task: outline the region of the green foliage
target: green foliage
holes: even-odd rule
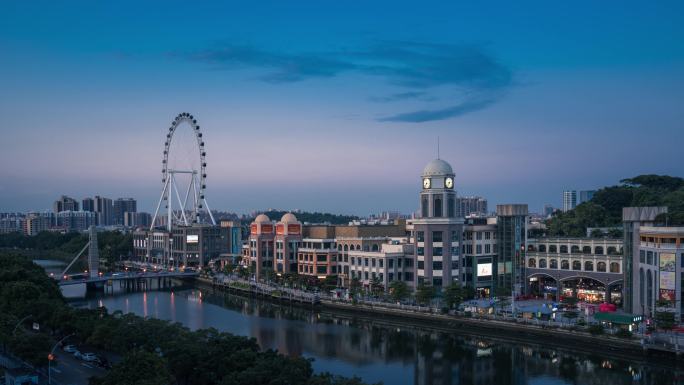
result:
[[[433,286],[423,283],[419,283],[418,287],[417,285],[415,296],[418,303],[425,306],[430,304],[431,300],[436,296],[436,290]]]
[[[659,311],[655,313],[656,326],[661,329],[668,330],[672,329],[675,324],[675,312]]]
[[[684,225],[684,179],[677,177],[654,175],[642,175],[632,178],[621,180],[622,185],[608,187],[598,190],[590,201],[580,204],[574,209],[564,213],[560,212],[555,213],[547,222],[548,234],[552,236],[575,236],[580,237],[586,235],[586,227],[605,227],[620,226],[622,219],[622,208],[634,206],[668,206],[668,213],[658,218],[660,222],[671,225]],[[618,238],[623,235],[620,231],[610,231],[609,236]]]
[[[168,365],[165,359],[155,354],[141,350],[136,350],[127,354],[121,363],[117,364],[101,379],[91,379],[90,384],[95,385],[116,385],[120,384],[143,385],[166,385],[172,382],[172,378],[168,369]]]
[[[604,333],[604,329],[602,325],[600,324],[596,324],[589,326],[588,330],[590,334],[595,335],[600,335]]]
[[[395,301],[399,302],[405,300],[409,296],[410,292],[408,285],[403,281],[392,281],[389,286],[391,298]]]
[[[615,334],[617,337],[629,339],[632,337],[632,333],[629,331],[625,329],[620,328]]]
[[[444,289],[443,299],[448,308],[452,309],[456,307],[463,302],[465,295],[463,288],[459,282],[454,282],[448,286]]]
[[[376,276],[370,280],[370,287],[371,291],[375,296],[379,296],[383,294],[385,289],[383,284],[379,277]]]

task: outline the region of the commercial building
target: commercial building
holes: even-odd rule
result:
[[[197,225],[173,228],[171,233],[164,231],[153,231],[141,230],[133,233],[134,255],[140,261],[164,267],[175,268],[202,268],[208,265],[210,260],[217,259],[228,252],[228,229],[213,225],[195,224]]]
[[[584,203],[590,201],[593,197],[596,192],[596,190],[581,190],[583,191],[579,191],[579,199],[578,204]]]
[[[482,197],[476,196],[470,196],[466,197],[456,197],[458,211],[457,216],[461,217],[476,216],[486,216],[488,212],[488,204],[486,199]]]
[[[409,287],[413,287],[415,283],[415,268],[414,259],[415,255],[414,244],[408,243],[406,239],[402,241],[398,240],[390,241],[390,243],[384,243],[377,247],[375,245],[369,250],[348,250],[349,262],[348,266],[350,279],[358,279],[364,287],[369,287],[374,279],[378,279],[380,283],[384,288],[388,288],[393,281],[405,281]]]
[[[112,224],[114,225],[123,226],[125,219],[125,213],[133,213],[137,212],[137,203],[135,199],[131,198],[119,198],[114,200],[112,210],[112,218],[113,216]]]
[[[263,269],[272,269],[273,264],[274,246],[274,226],[272,221],[264,214],[259,214],[250,225],[249,246],[249,260],[247,261],[252,268],[257,277],[261,277]]]
[[[465,220],[461,251],[462,258],[461,279],[463,285],[474,288],[478,297],[489,297],[492,293],[494,286],[494,279],[493,268],[497,260],[497,229],[496,218],[469,218]]]
[[[63,195],[53,203],[53,213],[56,214],[63,211],[79,211],[79,202],[74,199],[70,197]]]
[[[495,285],[501,289],[503,293],[511,292],[513,294],[524,294],[525,287],[524,283],[524,254],[527,241],[528,207],[526,204],[508,204],[504,205],[497,205],[497,217],[496,221],[497,227],[497,257],[493,273],[495,276]]]
[[[275,254],[273,264],[273,268],[277,274],[298,272],[297,263],[298,250],[302,241],[302,225],[292,213],[287,213],[282,216],[280,221],[276,223],[274,240]]]
[[[128,228],[145,227],[150,227],[152,219],[151,214],[143,212],[125,212],[124,215],[123,226]]]
[[[574,190],[567,190],[563,192],[563,212],[566,212],[573,209],[577,206],[577,192]]]
[[[415,248],[416,262],[416,284],[427,284],[439,289],[459,280],[461,264],[460,255],[460,248],[464,219],[457,217],[456,200],[456,192],[454,188],[454,173],[452,167],[445,161],[438,158],[429,163],[424,169],[421,176],[420,209],[419,216],[411,221],[412,239]]]
[[[585,238],[545,237],[528,240],[526,255],[526,272],[527,293],[534,295],[556,300],[570,296],[576,297],[582,301],[593,303],[611,302],[620,305],[622,301],[623,275],[623,240],[607,238]]]
[[[94,196],[94,211],[97,215],[97,221],[99,226],[109,226],[113,225],[113,204],[111,199],[98,196]]]
[[[647,258],[644,263],[640,262],[641,238],[641,227],[653,227],[656,219],[659,215],[667,213],[667,207],[624,207],[622,212],[624,240],[624,287],[623,294],[625,311],[630,313],[651,314],[653,310],[653,295],[646,296],[648,283],[648,272],[651,272],[651,288],[653,288],[653,269],[647,268],[654,265],[657,258],[650,249],[652,258],[650,265]],[[644,274],[644,281],[640,280],[642,270]],[[649,308],[649,297],[652,301]]]

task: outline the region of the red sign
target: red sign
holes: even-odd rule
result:
[[[251,227],[251,234],[256,234],[257,232],[257,226],[256,224],[252,224]]]
[[[276,226],[276,234],[281,235],[283,235],[285,229],[283,224],[279,224],[277,225]]]
[[[300,234],[301,228],[301,226],[297,224],[289,224],[288,227],[288,233],[291,234]]]
[[[273,231],[273,226],[271,225],[262,225],[261,229],[262,231],[262,233],[272,233]]]

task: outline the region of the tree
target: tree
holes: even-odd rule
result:
[[[403,281],[392,281],[389,286],[391,298],[395,301],[399,302],[405,299],[409,296],[409,289],[407,284]]]
[[[168,369],[168,365],[165,359],[156,354],[140,350],[135,350],[125,356],[123,361],[115,365],[102,379],[93,379],[89,382],[93,385],[116,385],[120,384],[141,385],[166,385],[174,382]]]
[[[417,286],[415,296],[418,303],[425,306],[429,305],[432,300],[436,295],[436,290],[433,286],[425,284],[426,283],[422,282]]]
[[[380,296],[384,291],[384,286],[381,281],[379,277],[376,276],[371,279],[370,284],[370,289],[374,296]]]
[[[675,321],[675,313],[667,311],[657,311],[655,314],[656,326],[664,330],[670,330],[674,327]]]
[[[359,278],[357,277],[353,277],[350,283],[350,286],[349,291],[353,301],[356,301],[359,294],[361,290],[361,283]]]
[[[464,299],[464,292],[462,287],[459,282],[453,282],[445,288],[443,297],[444,301],[449,309],[452,309],[462,303]]]

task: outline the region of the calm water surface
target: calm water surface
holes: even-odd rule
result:
[[[368,382],[382,381],[386,384],[649,384],[657,385],[684,384],[681,372],[673,369],[609,359],[598,352],[594,355],[562,352],[533,345],[513,344],[486,338],[430,331],[417,328],[389,326],[379,321],[368,321],[275,304],[221,293],[212,294],[211,290],[185,289],[186,290],[109,294],[99,294],[73,305],[92,307],[105,306],[111,312],[117,310],[181,323],[193,329],[210,327],[240,335],[255,337],[262,347],[277,349],[285,354],[298,355],[314,359],[313,366],[316,371],[326,371],[347,376],[356,375]]]

